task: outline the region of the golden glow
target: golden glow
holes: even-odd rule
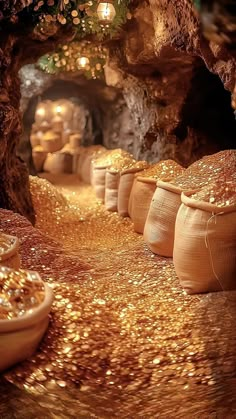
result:
[[[97,9],[97,12],[99,19],[100,22],[105,24],[110,23],[112,22],[116,14],[116,11],[112,3],[108,2],[100,2]]]
[[[59,104],[57,107],[56,105],[56,112],[57,114],[61,114],[62,112],[62,108]]]
[[[39,116],[43,116],[41,117],[45,116],[45,109],[42,107],[41,107],[37,109],[36,114]]]
[[[79,58],[78,57],[77,63],[78,67],[83,68],[85,68],[89,63],[89,59],[87,57],[83,56]]]

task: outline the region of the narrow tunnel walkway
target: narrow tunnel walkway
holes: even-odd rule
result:
[[[227,398],[227,410],[231,405],[232,417],[236,414],[234,394],[235,372],[234,367],[236,359],[234,325],[230,320],[235,314],[235,293],[217,293],[204,296],[188,296],[182,291],[174,271],[172,260],[154,255],[148,250],[141,236],[134,232],[130,220],[121,218],[115,213],[108,213],[95,197],[91,187],[80,183],[78,177],[72,175],[57,177],[51,175],[49,180],[56,185],[56,189],[44,179],[31,178],[31,189],[37,216],[36,229],[18,215],[2,210],[0,227],[20,236],[23,267],[38,270],[42,277],[53,286],[55,297],[50,326],[38,351],[32,358],[14,368],[5,375],[6,379],[20,388],[17,407],[22,406],[23,415],[14,417],[31,417],[29,411],[36,401],[41,410],[37,417],[80,418],[189,418],[198,411],[198,418],[209,417],[217,410],[218,418],[224,417],[224,402]],[[16,409],[5,394],[5,406]],[[4,387],[10,395],[12,388]]]

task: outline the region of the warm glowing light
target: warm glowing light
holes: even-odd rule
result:
[[[78,67],[83,68],[84,68],[89,64],[89,60],[88,58],[83,56],[83,57],[78,58],[77,63]]]
[[[45,109],[43,108],[38,108],[36,112],[36,114],[39,116],[43,116],[41,117],[45,116]]]
[[[56,105],[56,112],[57,114],[61,114],[62,110],[62,108],[59,104],[57,107]]]
[[[97,14],[99,18],[100,23],[104,24],[108,24],[112,22],[116,14],[116,11],[113,5],[110,1],[104,1],[106,2],[100,1],[97,10]]]

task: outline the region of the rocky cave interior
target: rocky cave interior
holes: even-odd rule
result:
[[[79,270],[82,280],[90,260],[82,249],[79,262],[74,262],[76,247],[68,257],[68,247],[62,250],[50,241],[53,237],[42,238],[46,230],[36,233],[39,226],[43,226],[42,215],[37,206],[46,199],[42,192],[36,200],[30,186],[29,175],[40,176],[33,160],[30,138],[38,104],[43,101],[69,100],[77,105],[84,123],[81,145],[87,147],[100,144],[109,149],[123,149],[132,154],[135,159],[156,163],[170,158],[185,168],[204,156],[224,150],[235,149],[236,129],[236,6],[233,0],[205,0],[200,2],[189,0],[131,0],[128,4],[127,18],[113,35],[97,40],[94,34],[84,35],[94,45],[101,44],[108,50],[103,77],[97,79],[85,77],[82,71],[50,74],[39,68],[38,60],[46,54],[53,54],[59,45],[74,42],[75,32],[71,26],[48,21],[42,30],[30,21],[31,6],[40,2],[0,0],[0,139],[0,170],[1,182],[0,205],[2,213],[1,230],[21,235],[23,269],[31,268],[27,253],[35,247],[30,235],[39,241],[41,252],[48,247],[59,257],[47,267],[53,277],[56,265],[67,275],[70,265]],[[99,378],[105,369],[110,374],[108,355],[104,356],[99,372],[89,367],[89,358],[83,357],[80,378],[65,389],[60,373],[56,390],[44,383],[42,370],[27,382],[27,365],[3,374],[0,380],[0,417],[5,418],[175,418],[211,418],[236,417],[235,379],[236,344],[235,335],[235,293],[226,294],[209,294],[200,304],[196,328],[202,331],[199,338],[206,355],[196,361],[200,370],[206,370],[206,382],[189,385],[183,377],[162,380],[162,373],[168,375],[172,365],[160,372],[160,385],[148,371],[148,365],[143,360],[144,375],[142,380],[135,369],[136,352],[132,350],[133,362],[127,354],[116,374],[126,377],[118,383],[115,389]],[[99,279],[99,269],[105,272],[105,265],[97,261],[92,245],[92,261],[97,263],[95,278]],[[153,350],[150,337],[150,348],[137,346],[137,351],[146,359]],[[119,244],[113,270],[122,270],[118,255],[122,252]],[[51,2],[66,7],[70,4],[85,5],[81,2],[60,1]],[[40,271],[42,260],[35,254],[33,268]],[[196,327],[192,319],[199,306],[194,306],[187,328]],[[174,345],[184,351],[176,336],[172,336]],[[79,226],[78,233],[82,237],[90,232]],[[57,238],[66,242],[65,233],[59,232]],[[100,206],[96,208],[98,218],[102,218]],[[145,328],[149,326],[144,313],[143,323]],[[145,249],[140,257],[145,265]],[[128,228],[125,223],[122,231],[125,236]],[[106,252],[102,248],[101,258],[106,258]],[[32,247],[23,247],[27,239]],[[191,354],[188,363],[194,369]],[[101,334],[103,343],[110,340]],[[208,343],[204,340],[207,335],[212,336]],[[109,321],[113,322],[111,315],[106,313]],[[175,397],[174,391],[184,394]],[[48,232],[55,232],[50,225]],[[108,256],[107,266],[112,262]],[[38,357],[43,360],[44,352]],[[211,368],[215,369],[212,379]],[[122,346],[122,339],[116,344]],[[217,382],[217,388],[210,385]],[[146,264],[152,269],[149,260]],[[203,320],[206,314],[208,323]]]

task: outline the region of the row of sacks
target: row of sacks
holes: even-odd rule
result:
[[[144,240],[152,252],[167,257],[173,257],[176,272],[184,289],[189,293],[193,293],[232,289],[236,288],[236,150],[227,150],[208,156],[204,157],[185,169],[172,160],[163,161],[151,165],[146,162],[137,161],[126,151],[119,149],[109,151],[102,149],[96,157],[93,153],[89,158],[89,164],[85,164],[88,174],[87,178],[81,176],[83,180],[93,185],[97,197],[104,202],[106,209],[117,212],[122,216],[129,216],[133,223],[135,231],[144,235]],[[86,158],[81,156],[82,161],[86,162]]]
[[[77,160],[78,151],[80,147],[81,135],[77,132],[73,132],[69,130],[64,130],[60,124],[64,122],[60,117],[55,117],[59,120],[56,122],[60,125],[56,126],[45,121],[34,129],[31,135],[30,140],[32,148],[32,155],[35,167],[38,172],[47,171],[53,173],[72,173]]]
[[[48,326],[49,320],[49,314],[53,300],[53,292],[50,286],[43,282],[37,272],[29,271],[20,269],[19,242],[18,238],[0,232],[0,275],[1,279],[0,288],[0,373],[13,365],[26,359],[34,353],[44,334]]]
[[[207,292],[211,291],[236,289],[236,150],[226,150],[209,156],[206,156],[194,163],[185,170],[183,174],[170,181],[158,181],[150,206],[144,228],[144,239],[152,252],[167,257],[173,257],[174,264],[176,272],[184,289],[189,293]]]

